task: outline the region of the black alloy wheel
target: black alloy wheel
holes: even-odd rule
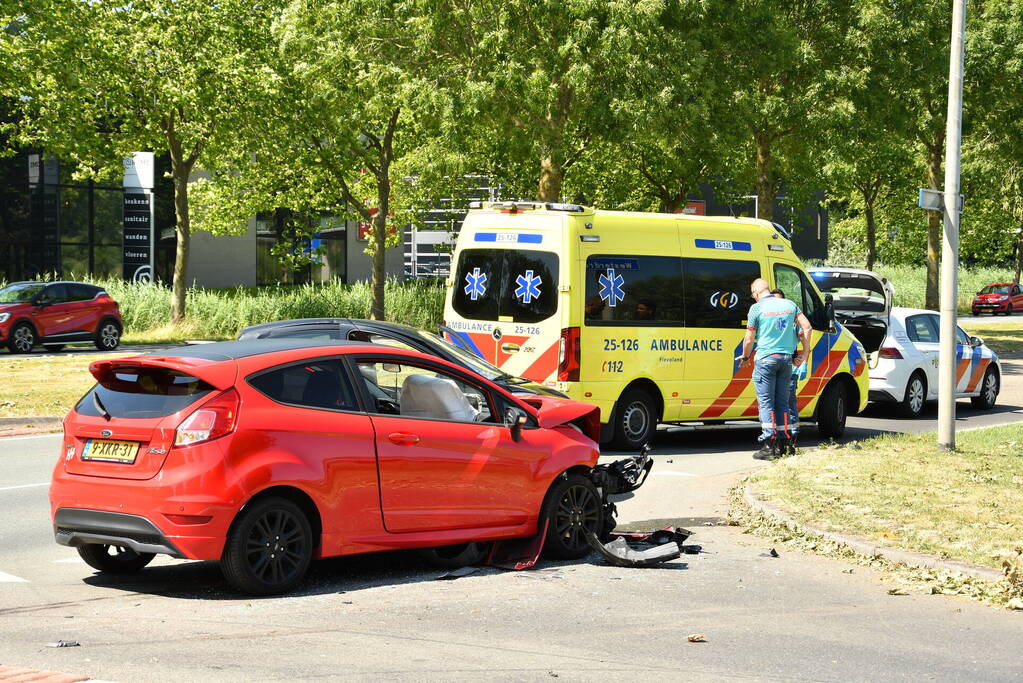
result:
[[[288,591],[302,580],[311,561],[313,549],[313,540],[311,526],[304,512],[294,503],[283,498],[269,497],[254,503],[244,509],[232,526],[221,562],[222,572],[229,583],[240,591],[260,595],[276,594]]]
[[[136,573],[150,563],[155,556],[151,553],[140,553],[128,547],[103,544],[88,544],[77,547],[77,551],[83,560],[90,566],[102,572],[114,574],[127,574]]]
[[[589,479],[577,474],[570,474],[556,480],[548,495],[541,518],[541,525],[545,519],[549,521],[544,549],[545,554],[556,559],[579,559],[586,556],[591,550],[584,530],[588,530],[599,536],[603,529],[603,508],[597,488]]]
[[[30,353],[36,342],[35,332],[32,326],[26,322],[22,322],[17,325],[11,330],[7,345],[11,353]]]
[[[101,322],[97,330],[94,342],[96,348],[102,351],[113,351],[120,345],[121,329],[114,320],[108,319]]]

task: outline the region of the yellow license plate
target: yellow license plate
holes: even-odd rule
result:
[[[95,439],[89,439],[81,456],[82,460],[106,461],[130,464],[134,462],[139,448],[139,443],[135,442]]]

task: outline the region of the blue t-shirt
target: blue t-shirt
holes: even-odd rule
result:
[[[791,301],[772,296],[762,298],[750,308],[747,321],[747,329],[756,331],[757,351],[758,356],[780,353],[792,354],[796,350],[798,341],[795,319],[799,312],[798,307]]]

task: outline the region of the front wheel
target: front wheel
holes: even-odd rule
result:
[[[30,324],[23,322],[15,326],[10,333],[7,346],[11,353],[30,353],[36,342],[35,332]]]
[[[120,345],[121,327],[114,321],[109,319],[103,321],[98,328],[94,342],[96,348],[102,351],[113,351]]]
[[[834,381],[826,387],[819,401],[817,409],[817,430],[820,438],[839,438],[844,434],[847,414],[847,399],[845,387],[840,381]]]
[[[311,561],[313,548],[313,536],[310,524],[304,512],[294,503],[283,498],[269,497],[247,506],[232,525],[221,560],[221,570],[228,583],[242,592],[259,595],[268,595],[286,592],[298,584],[304,576]]]
[[[900,411],[903,416],[909,418],[917,418],[922,414],[926,400],[926,382],[923,376],[919,372],[915,372],[910,378],[906,388],[903,400],[900,405]]]
[[[1012,304],[1009,304],[1006,310],[1004,315],[1009,316],[1013,315],[1014,309]]]
[[[644,391],[639,389],[630,389],[622,395],[613,414],[614,424],[612,447],[622,450],[637,450],[650,441],[653,437],[656,430],[657,418],[654,400]]]
[[[140,553],[128,547],[100,544],[88,544],[77,547],[77,550],[82,559],[90,566],[100,571],[113,574],[129,574],[138,572],[152,561],[155,555],[151,553]]]
[[[989,368],[985,373],[981,387],[981,393],[976,397],[972,397],[971,400],[973,407],[986,410],[994,407],[999,391],[999,380],[997,372],[993,368]]]
[[[565,560],[579,559],[588,555],[591,549],[586,537],[585,529],[599,536],[603,528],[603,508],[599,493],[592,481],[578,474],[569,474],[555,480],[544,503],[540,519],[541,528],[545,520],[548,524],[543,553],[549,557]]]

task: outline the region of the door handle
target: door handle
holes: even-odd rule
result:
[[[421,440],[417,435],[406,433],[396,432],[388,435],[388,439],[393,443],[397,445],[411,446],[416,444]]]

